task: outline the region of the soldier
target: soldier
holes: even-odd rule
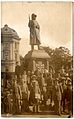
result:
[[[42,90],[42,74],[39,67],[37,67],[36,71],[33,73],[36,75],[39,86],[40,90]]]
[[[22,97],[21,86],[21,82],[17,80],[15,80],[15,99],[16,109],[16,113],[20,113],[21,111],[21,103]]]
[[[12,81],[9,73],[7,69],[6,75],[6,79],[4,80],[3,91],[3,102],[4,104],[3,103],[4,108],[4,112],[8,113],[12,113]]]
[[[17,107],[16,109],[17,105],[16,100],[17,99],[16,92],[16,86],[15,88],[16,84],[15,86],[17,77],[15,75],[15,78],[13,80],[13,86],[12,84],[13,88],[13,114],[16,114]]]
[[[12,91],[7,91],[7,95],[8,105],[8,113],[11,114],[12,114],[13,101],[12,95]]]
[[[67,82],[67,86],[66,97],[68,108],[68,112],[70,117],[72,117],[73,113],[73,95],[72,82],[70,78],[68,78]]]
[[[55,113],[59,115],[61,115],[61,89],[59,83],[59,79],[57,77],[56,80],[54,82],[53,94],[53,98],[55,107]]]
[[[16,74],[18,81],[20,78],[21,72],[20,67],[17,61],[16,63],[15,72],[15,76]]]
[[[43,98],[43,102],[44,106],[46,106],[47,96],[47,89],[46,88],[47,84],[45,84],[44,83],[42,92]]]
[[[4,88],[5,88],[9,87],[7,86],[8,84],[7,83],[11,80],[11,76],[8,69],[6,69],[5,78],[3,84],[4,82]]]
[[[31,21],[29,17],[29,24],[28,25],[30,29],[30,39],[31,49],[33,50],[34,49],[34,45],[38,45],[38,49],[39,49],[40,41],[40,27],[37,21],[36,20],[37,15],[35,15],[34,12],[31,16]]]
[[[47,69],[44,69],[43,77],[45,78],[45,82],[46,84],[49,76],[49,73]]]
[[[47,77],[47,90],[48,100],[49,98],[52,104],[52,94],[53,82],[54,78],[53,80],[52,76],[50,72]]]
[[[21,87],[22,99],[22,108],[21,106],[22,110],[23,113],[29,111],[29,108],[28,97],[29,99],[28,94],[28,87],[26,79],[24,76],[24,74],[22,74],[22,83]]]
[[[64,77],[66,73],[64,67],[63,65],[60,71],[61,78],[62,77]]]
[[[30,87],[31,79],[31,72],[29,70],[27,73],[27,78],[28,88],[30,91]]]
[[[21,79],[25,79],[24,80],[28,85],[28,81],[26,72],[25,69],[22,75]]]
[[[9,104],[7,96],[7,91],[9,91],[5,88],[3,91],[3,100],[4,112],[5,114],[9,113]]]
[[[63,112],[65,112],[66,100],[66,93],[67,89],[66,82],[66,78],[64,77],[62,77],[62,82],[61,80],[62,84],[61,87],[62,85],[62,102]]]
[[[40,90],[38,82],[36,79],[37,79],[36,75],[33,75],[32,78],[31,86],[30,95],[30,100],[33,105],[33,112],[38,112],[39,110],[39,102],[40,98],[41,94],[40,96]]]

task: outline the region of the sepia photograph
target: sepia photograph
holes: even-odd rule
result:
[[[74,10],[74,3],[70,2],[62,2],[38,1],[4,1],[2,2],[1,3],[1,116],[4,117],[14,117],[45,118],[72,118],[73,116],[73,54],[72,50],[73,50],[72,38],[74,34],[73,27],[72,29],[73,24]]]

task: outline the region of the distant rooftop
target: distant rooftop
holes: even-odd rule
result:
[[[13,29],[7,26],[9,25],[5,24],[3,28],[1,28],[1,36],[11,36],[16,39],[19,40],[20,40],[20,39],[16,31]]]

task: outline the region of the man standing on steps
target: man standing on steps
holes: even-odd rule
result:
[[[35,15],[34,12],[31,16],[31,21],[29,17],[29,21],[28,25],[30,29],[30,41],[31,49],[34,50],[34,45],[37,45],[39,50],[39,45],[41,44],[40,41],[40,27],[37,21],[36,20],[37,15]]]

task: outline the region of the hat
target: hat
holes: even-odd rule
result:
[[[71,82],[67,82],[67,86],[71,86],[73,84]]]
[[[67,72],[65,75],[65,77],[68,77],[69,76]]]
[[[65,80],[67,79],[65,77],[61,77],[62,81]]]
[[[32,77],[32,79],[35,78],[36,79],[37,78],[36,75],[32,75],[31,79]]]
[[[71,80],[68,76],[67,81],[70,82],[71,82]]]
[[[31,16],[33,17],[37,17],[38,16],[33,13]]]
[[[29,71],[26,73],[31,73],[31,71]]]
[[[32,83],[34,83],[38,84],[37,80],[32,80]]]
[[[67,85],[71,85],[72,83],[72,81],[68,76],[67,81]]]
[[[43,83],[43,87],[46,87],[47,86],[46,82],[44,85]]]
[[[56,81],[59,81],[59,78],[56,78]]]

